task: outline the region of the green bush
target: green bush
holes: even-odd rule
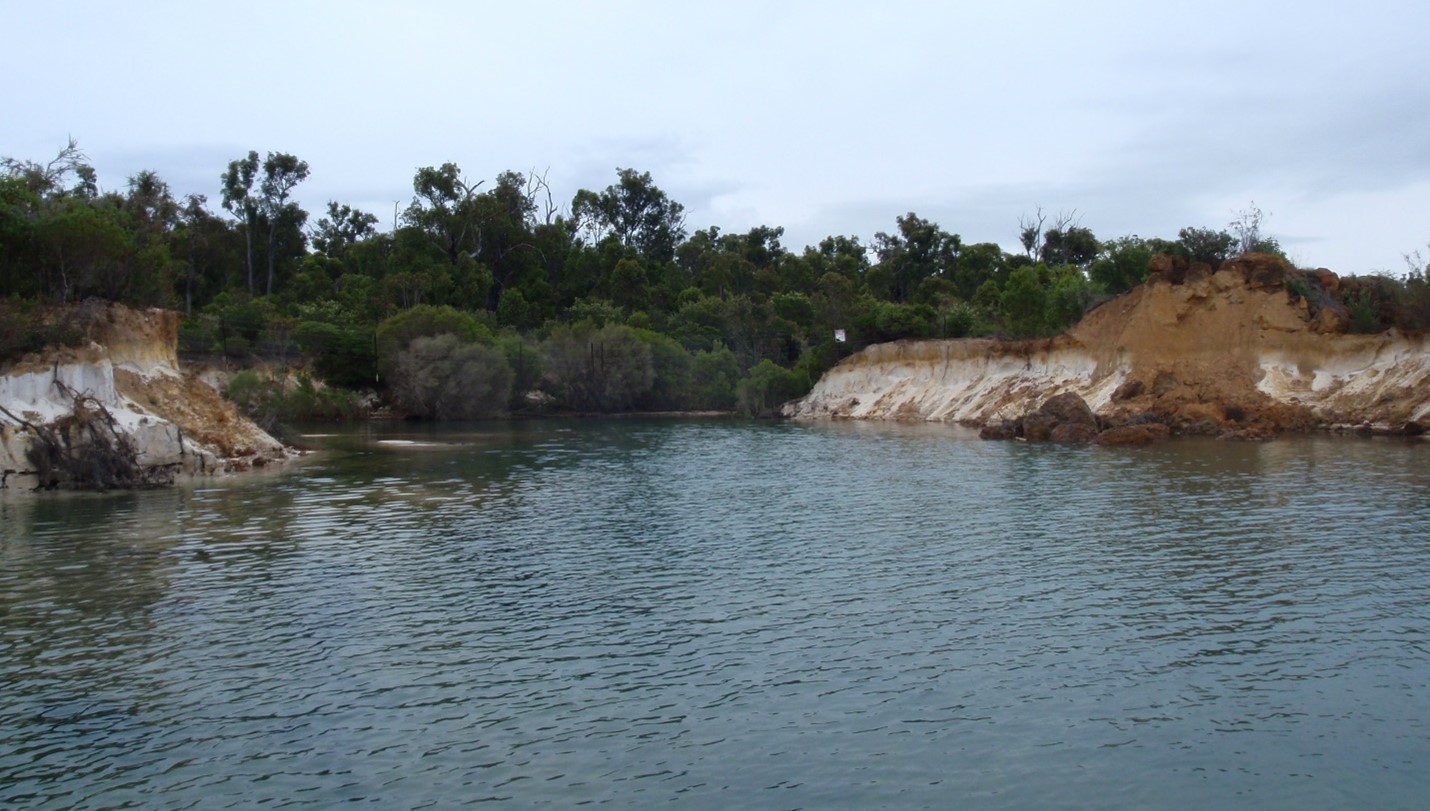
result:
[[[216,318],[218,339],[215,349],[231,356],[248,355],[257,344],[277,315],[273,302],[264,298],[253,298],[242,292],[225,292],[216,297],[205,309],[205,314]]]
[[[390,389],[399,403],[412,416],[440,420],[466,420],[493,417],[505,413],[511,394],[513,373],[500,349],[489,345],[466,342],[454,334],[414,338],[407,349],[395,355]]]
[[[755,417],[772,416],[783,403],[807,393],[812,384],[808,376],[800,372],[783,368],[766,358],[750,370],[737,386],[737,408],[743,415]]]
[[[647,330],[636,330],[635,334],[650,350],[653,374],[653,380],[650,388],[638,401],[637,405],[643,409],[663,411],[682,410],[690,408],[693,357],[679,342],[665,335]]]
[[[1401,280],[1398,305],[1395,316],[1397,326],[1405,331],[1416,332],[1430,329],[1430,271],[1411,271]]]
[[[351,389],[371,388],[382,382],[378,371],[374,337],[371,331],[353,328],[340,330],[332,339],[327,348],[313,358],[314,371],[328,384]]]
[[[937,319],[937,312],[929,305],[900,303],[868,299],[855,303],[851,320],[860,345],[908,339],[929,338],[933,333],[933,326]]]
[[[418,338],[451,334],[463,343],[492,339],[492,332],[472,315],[449,306],[418,305],[402,311],[379,324],[376,330],[375,346],[378,369],[386,380],[395,374],[395,359],[398,354],[407,350],[412,341]]]
[[[978,311],[974,306],[965,302],[955,301],[940,311],[939,316],[941,337],[948,338],[962,338],[972,335],[978,324]]]
[[[298,374],[292,385],[275,378],[261,376],[253,370],[243,370],[233,375],[224,391],[224,396],[234,403],[242,413],[267,432],[278,433],[284,423],[321,421],[332,422],[354,420],[362,415],[362,407],[356,394],[348,390],[317,385],[307,374]]]
[[[83,341],[83,331],[75,324],[61,317],[61,312],[49,310],[27,300],[16,298],[0,299],[0,365],[8,364],[31,352],[36,352],[48,346],[75,346]]]
[[[1149,264],[1155,253],[1179,250],[1176,246],[1164,240],[1157,239],[1145,240],[1137,236],[1131,235],[1103,243],[1099,257],[1089,266],[1088,273],[1090,280],[1106,294],[1115,295],[1125,292],[1145,281],[1149,273]]]
[[[544,374],[540,348],[513,331],[505,331],[496,338],[495,345],[502,353],[513,373],[512,394],[513,407],[519,407],[525,394],[539,388]]]
[[[1046,292],[1046,310],[1044,314],[1044,321],[1047,329],[1053,332],[1060,332],[1080,320],[1093,299],[1095,291],[1092,285],[1075,266],[1063,266],[1051,270],[1052,280],[1050,288]]]
[[[567,317],[571,323],[586,321],[599,328],[609,324],[618,323],[623,320],[623,309],[609,300],[592,297],[577,299],[568,309]]]
[[[1355,334],[1374,334],[1383,331],[1386,326],[1381,319],[1378,306],[1373,295],[1365,292],[1361,292],[1348,297],[1345,303],[1350,317],[1348,332]]]
[[[623,325],[612,324],[597,330],[586,324],[556,327],[540,346],[546,373],[546,379],[551,391],[563,405],[580,411],[613,412],[631,408],[651,389],[655,376],[650,347],[639,339],[635,331]]]
[[[1024,338],[1042,334],[1046,328],[1047,295],[1038,277],[1037,269],[1032,266],[1022,266],[1013,271],[1000,297],[1000,306],[1004,327],[1013,337]]]
[[[221,351],[218,316],[208,315],[194,315],[183,320],[179,326],[177,348],[179,352],[196,353],[208,353]]]
[[[834,366],[839,360],[839,346],[832,341],[826,341],[805,348],[794,367],[795,372],[802,375],[809,381],[817,381],[826,371]]]
[[[689,407],[696,410],[729,410],[735,407],[737,386],[741,376],[737,360],[733,352],[718,341],[713,349],[696,351],[692,357]]]

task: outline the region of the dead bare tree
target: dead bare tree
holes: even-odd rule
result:
[[[1027,215],[1020,215],[1019,222],[1019,234],[1020,244],[1024,247],[1025,253],[1030,260],[1035,260],[1042,241],[1043,228],[1047,217],[1040,205],[1036,207],[1035,214],[1031,217]]]
[[[542,205],[542,224],[551,225],[562,210],[554,203],[553,193],[547,178],[550,171],[549,167],[539,175],[534,168],[526,175],[527,185],[525,195],[534,207],[538,196],[545,196],[545,201]]]

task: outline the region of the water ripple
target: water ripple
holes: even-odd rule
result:
[[[977,442],[953,428],[618,422],[403,434],[367,428],[311,463],[281,475],[161,493],[58,499],[0,499],[0,803],[29,808],[326,807],[357,800],[410,808],[493,804],[805,808],[1080,807],[1414,807],[1430,788],[1429,658],[1430,470],[1423,445],[1323,439],[1247,445],[1188,442],[1128,451]]]

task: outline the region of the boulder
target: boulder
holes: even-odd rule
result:
[[[1153,256],[1149,261],[1148,266],[1149,274],[1148,279],[1149,283],[1163,282],[1171,284],[1180,284],[1184,281],[1188,265],[1187,259],[1182,256],[1163,253]]]
[[[1143,394],[1146,388],[1144,383],[1139,379],[1129,379],[1117,387],[1111,395],[1111,399],[1115,402],[1121,402],[1135,398]]]
[[[1052,429],[1056,426],[1056,422],[1051,416],[1037,412],[1034,412],[1023,417],[1021,421],[1021,431],[1023,438],[1029,441],[1048,441],[1051,437]]]
[[[1101,433],[1093,440],[1095,444],[1109,446],[1144,445],[1163,440],[1170,436],[1170,430],[1167,426],[1160,423],[1142,423],[1126,425],[1106,430]]]
[[[1248,254],[1229,260],[1221,266],[1223,270],[1232,269],[1241,273],[1252,289],[1270,290],[1283,288],[1292,267],[1287,261],[1278,255],[1258,252]]]
[[[1097,422],[1094,414],[1083,398],[1072,392],[1065,392],[1048,399],[1040,407],[1037,412],[1053,419],[1056,424],[1065,424],[1089,426],[1096,430]]]
[[[1049,439],[1054,442],[1072,444],[1083,444],[1091,442],[1098,434],[1096,427],[1081,423],[1063,423],[1055,426],[1050,433]]]
[[[1214,272],[1210,264],[1203,262],[1192,262],[1188,267],[1185,274],[1185,282],[1190,283],[1204,279],[1210,278]]]
[[[1311,321],[1311,327],[1314,332],[1322,334],[1345,334],[1350,328],[1350,315],[1348,310],[1343,304],[1333,301],[1328,301],[1320,307]]]
[[[1014,422],[1006,420],[1001,420],[984,425],[979,434],[981,439],[996,440],[1011,440],[1016,438],[1018,428]]]
[[[1166,371],[1159,371],[1154,380],[1152,387],[1152,394],[1159,397],[1165,395],[1180,385],[1177,378],[1173,373]]]
[[[1316,281],[1325,291],[1334,291],[1338,289],[1340,285],[1340,281],[1338,275],[1326,268],[1317,268],[1314,272]]]

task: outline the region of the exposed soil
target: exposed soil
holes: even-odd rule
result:
[[[852,418],[951,421],[980,426],[1021,419],[1052,396],[1068,391],[1082,397],[1096,414],[1100,429],[1154,421],[1177,433],[1259,438],[1285,432],[1344,426],[1372,426],[1379,430],[1415,433],[1430,421],[1430,345],[1424,335],[1346,335],[1344,314],[1329,305],[1317,306],[1286,288],[1285,279],[1293,270],[1278,257],[1254,254],[1227,263],[1214,273],[1206,266],[1155,271],[1151,280],[1095,309],[1063,336],[1033,341],[962,340],[901,342],[870,347],[832,368],[806,397],[785,406],[785,415],[800,418]]]

